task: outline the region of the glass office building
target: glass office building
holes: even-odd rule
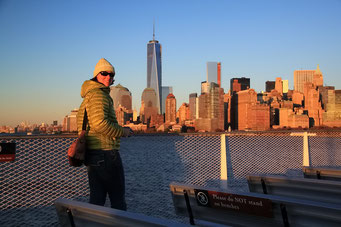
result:
[[[153,88],[155,91],[157,95],[157,103],[158,113],[161,114],[162,112],[162,89],[161,85],[162,80],[161,61],[161,54],[162,52],[161,45],[158,41],[153,38],[147,45],[147,87],[149,88]]]
[[[207,80],[206,80],[209,85],[212,81],[213,82],[219,85],[220,88],[221,84],[221,62],[207,62]]]
[[[161,107],[162,111],[162,114],[166,113],[165,112],[165,104],[167,96],[171,93],[173,93],[173,87],[167,86],[162,86],[162,107],[161,105],[162,109]]]
[[[209,83],[213,82],[216,83],[217,83],[217,62],[207,62],[207,80],[205,80]]]

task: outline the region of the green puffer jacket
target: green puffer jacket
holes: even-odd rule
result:
[[[109,94],[110,92],[110,88],[105,86],[102,84],[92,80],[88,80],[83,83],[81,90],[81,97],[84,99],[79,109],[77,116],[77,122],[78,134],[82,131],[84,112],[86,107],[88,122],[86,138],[87,144],[88,149],[100,149],[105,150],[120,149],[120,138],[123,134],[123,128],[119,125],[117,121],[116,116],[113,105],[113,101]]]

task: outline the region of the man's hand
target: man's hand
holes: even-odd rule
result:
[[[129,137],[134,134],[133,130],[129,127],[123,127],[123,137]]]

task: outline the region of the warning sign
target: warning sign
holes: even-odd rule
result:
[[[267,199],[260,198],[227,193],[217,192],[213,191],[199,190],[195,189],[195,193],[197,202],[199,206],[205,206],[214,208],[234,210],[236,211],[258,216],[269,217],[269,218],[273,216],[272,211],[272,204],[271,200]]]
[[[14,143],[0,143],[0,162],[6,162],[15,161],[15,156],[16,144]]]

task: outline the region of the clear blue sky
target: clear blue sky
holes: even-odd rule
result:
[[[146,45],[152,38],[153,19],[156,23],[156,38],[162,45],[163,86],[172,86],[178,105],[188,101],[188,94],[195,92],[200,93],[200,83],[206,79],[206,61],[222,61],[222,87],[228,92],[230,78],[243,76],[251,78],[251,87],[258,92],[264,89],[265,81],[281,77],[289,80],[289,87],[293,88],[293,71],[299,69],[315,69],[318,63],[324,76],[324,83],[341,89],[341,0],[310,0],[282,1],[278,0],[250,1],[215,0],[143,1],[63,0],[59,1],[37,0],[0,0],[0,125],[9,125],[14,126],[25,120],[31,123],[51,123],[55,119],[60,123],[64,116],[81,104],[80,89],[82,82],[91,77],[95,65],[102,56],[106,58],[116,67],[116,81],[129,89],[133,96],[133,106],[139,111],[142,91],[146,86]]]

